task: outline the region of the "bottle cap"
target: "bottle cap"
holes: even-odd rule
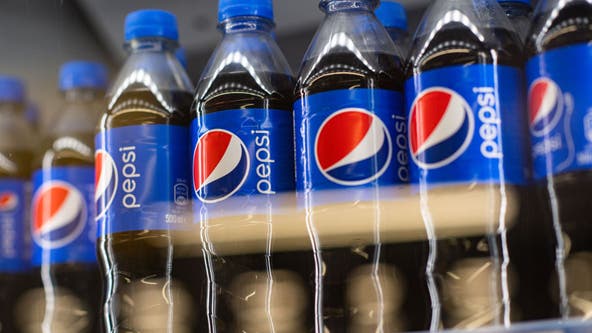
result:
[[[0,76],[0,101],[7,102],[16,102],[20,103],[24,102],[25,98],[25,87],[23,82],[19,78],[11,76]]]
[[[79,88],[86,88],[105,89],[108,82],[106,68],[100,63],[85,61],[71,61],[62,65],[59,75],[59,89],[62,91]]]
[[[380,5],[375,11],[375,13],[380,22],[387,28],[396,28],[404,31],[408,30],[407,16],[404,7],[400,3],[393,1],[381,1]]]
[[[272,0],[219,0],[218,20],[221,22],[233,17],[244,16],[257,16],[269,19],[274,21],[274,17]]]
[[[166,11],[153,9],[146,9],[133,12],[128,14],[125,20],[125,40],[128,41],[138,38],[155,37],[160,37],[178,41],[178,31],[176,16]]]

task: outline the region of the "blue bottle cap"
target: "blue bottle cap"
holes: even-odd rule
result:
[[[151,9],[146,9],[133,12],[128,14],[125,20],[125,40],[128,41],[138,38],[155,37],[160,37],[178,41],[178,31],[176,16],[166,11]]]
[[[400,3],[393,1],[381,1],[381,3],[377,9],[375,10],[375,14],[381,23],[387,28],[396,28],[404,31],[408,31],[408,27],[407,16],[404,7]]]
[[[177,59],[186,70],[187,68],[187,59],[185,49],[182,47],[178,47],[175,53],[175,55]]]
[[[510,3],[512,2],[525,4],[529,6],[533,5],[532,4],[530,0],[496,0],[500,3]]]
[[[105,89],[108,82],[106,68],[100,63],[84,61],[73,61],[65,63],[61,68],[59,75],[59,89],[62,91],[79,88],[86,88]]]
[[[274,17],[272,0],[219,0],[218,20],[221,22],[233,17],[244,16],[259,16],[273,21]]]
[[[23,81],[16,77],[10,76],[0,76],[0,102],[13,102],[20,103],[24,102],[25,98],[25,87]]]

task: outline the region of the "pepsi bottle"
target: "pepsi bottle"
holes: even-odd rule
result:
[[[376,9],[375,14],[379,21],[381,22],[388,32],[391,38],[400,51],[400,57],[405,61],[408,55],[410,43],[410,38],[408,29],[407,16],[405,9],[399,2],[393,1],[381,1],[380,6]]]
[[[175,237],[191,226],[189,198],[188,146],[189,140],[189,111],[192,100],[192,88],[188,77],[174,53],[178,46],[178,30],[175,16],[162,10],[141,10],[127,15],[125,22],[125,38],[129,56],[107,95],[107,111],[102,114],[96,139],[96,192],[99,260],[105,288],[103,303],[103,323],[107,332],[153,331],[168,332],[189,329],[191,310],[188,304],[192,299],[175,279]]]
[[[426,268],[432,306],[432,329],[441,324],[448,328],[476,327],[491,324],[510,324],[512,314],[510,301],[514,288],[507,249],[507,230],[514,224],[528,176],[528,144],[521,69],[523,61],[521,42],[499,6],[493,0],[436,0],[427,11],[414,38],[405,86],[407,115],[409,119],[409,147],[411,158],[411,182],[420,192],[422,214],[428,236],[430,253]],[[464,205],[451,207],[439,207],[439,193],[459,193],[466,192]],[[444,216],[473,220],[464,230],[449,231],[441,221]]]
[[[326,15],[305,55],[295,89],[294,117],[295,121],[297,205],[306,210],[310,219],[307,224],[312,240],[314,263],[311,275],[303,279],[311,284],[315,329],[339,332],[349,330],[388,330],[392,329],[380,314],[382,306],[380,284],[374,284],[363,298],[350,297],[346,295],[357,295],[357,284],[347,285],[348,278],[355,278],[357,269],[367,272],[379,271],[382,264],[386,264],[379,237],[372,242],[357,244],[349,248],[322,248],[328,245],[318,236],[317,225],[330,226],[336,230],[344,227],[339,219],[319,220],[323,212],[347,210],[347,214],[372,228],[380,225],[380,217],[369,212],[355,209],[361,203],[371,205],[387,197],[381,194],[394,192],[393,186],[404,184],[408,179],[408,165],[406,147],[406,120],[402,107],[403,74],[400,53],[374,14],[378,1],[322,0],[319,7]],[[349,244],[345,236],[341,244]],[[373,269],[360,268],[369,264]],[[412,313],[416,308],[406,308]],[[398,145],[397,137],[403,138]]]
[[[534,177],[547,204],[547,215],[551,218],[544,221],[553,226],[555,233],[557,270],[553,279],[553,298],[558,302],[561,316],[585,316],[587,312],[582,305],[590,300],[589,271],[591,267],[592,233],[588,212],[591,202],[587,194],[592,187],[592,164],[590,143],[592,138],[592,117],[591,111],[592,101],[589,93],[592,82],[588,76],[592,67],[592,28],[589,23],[592,18],[592,4],[588,1],[551,1],[540,2],[535,14],[532,32],[527,44],[527,62],[526,69],[528,89],[530,132],[534,173]]]
[[[17,316],[15,304],[30,285],[29,273],[30,265],[28,237],[29,230],[27,221],[29,205],[27,184],[30,176],[30,160],[32,155],[33,145],[32,139],[33,134],[24,117],[25,107],[25,90],[23,82],[17,78],[9,76],[0,76],[0,224],[2,228],[0,232],[0,294],[0,326],[4,332],[21,332],[17,325]]]
[[[47,129],[42,147],[34,160],[31,230],[33,242],[32,264],[44,287],[44,316],[41,321],[36,323],[40,327],[49,327],[49,332],[98,332],[98,315],[100,292],[97,287],[100,283],[96,253],[96,231],[94,201],[94,132],[103,104],[104,93],[107,83],[106,69],[101,64],[83,61],[72,61],[63,65],[60,71],[59,87],[64,99],[63,107],[53,127]]]
[[[268,223],[281,203],[290,202],[282,199],[291,197],[294,189],[293,120],[292,110],[294,81],[289,65],[273,37],[274,23],[272,0],[220,0],[218,14],[219,27],[224,37],[212,55],[197,86],[196,101],[191,115],[192,119],[191,132],[192,140],[194,211],[196,220],[201,220],[204,230],[218,218],[248,215],[251,222],[261,221]],[[260,249],[261,254],[222,257],[205,251],[209,262],[214,262],[213,271],[208,274],[208,282],[217,286],[217,291],[230,290],[237,276],[251,272],[264,272],[271,268],[272,255],[263,245]],[[239,313],[226,313],[230,304],[238,304],[237,312],[249,306],[247,300],[243,301],[234,294],[222,292],[219,301],[212,303],[223,305],[218,309],[212,308],[209,318],[215,318],[226,327],[233,326],[236,331],[248,331],[250,324],[239,320]],[[262,274],[258,282],[267,285],[267,274]],[[204,248],[216,248],[216,244],[206,244]],[[241,290],[239,294],[251,294],[250,290]],[[243,286],[248,289],[255,286],[250,284]],[[273,321],[281,318],[267,318]]]
[[[523,42],[525,42],[530,31],[532,20],[533,8],[530,0],[498,0],[498,2],[505,12],[510,21],[513,25],[515,30],[518,34]]]

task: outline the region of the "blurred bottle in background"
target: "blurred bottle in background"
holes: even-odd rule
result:
[[[30,176],[30,161],[32,156],[33,142],[33,133],[24,116],[26,106],[25,89],[24,84],[19,78],[8,76],[0,76],[0,223],[1,227],[0,234],[0,324],[3,332],[21,332],[17,327],[17,315],[15,306],[24,291],[31,286],[30,271],[29,230],[27,221],[29,205],[29,195],[28,184]]]
[[[30,317],[29,328],[37,327],[44,332],[98,332],[98,315],[100,292],[97,287],[100,283],[96,253],[96,234],[94,192],[94,145],[93,141],[96,125],[102,110],[104,94],[107,83],[107,74],[104,65],[83,61],[71,61],[61,67],[59,77],[59,88],[63,95],[63,105],[54,126],[48,128],[42,139],[42,144],[34,160],[33,189],[31,227],[33,243],[33,256],[32,263],[44,289],[43,297],[36,300],[37,306],[31,304],[29,308],[43,311]]]
[[[379,7],[375,10],[375,14],[379,21],[381,22],[388,32],[395,45],[400,51],[400,57],[404,63],[408,56],[410,44],[410,37],[408,29],[407,15],[404,7],[399,2],[393,1],[381,1]]]
[[[107,332],[141,331],[147,328],[139,325],[154,312],[165,314],[150,324],[152,330],[160,332],[182,332],[190,329],[193,319],[189,314],[194,313],[187,303],[179,304],[183,299],[188,299],[185,288],[174,279],[175,236],[191,226],[189,185],[189,110],[193,99],[191,82],[174,54],[178,47],[178,30],[175,16],[162,10],[141,10],[128,14],[125,23],[125,41],[130,54],[107,95],[107,111],[103,114],[99,123],[99,133],[96,137],[96,192],[99,258],[105,287],[103,310],[103,323]],[[146,295],[150,296],[151,302],[146,302]]]
[[[532,32],[527,41],[527,60],[526,70],[528,89],[530,135],[533,155],[534,177],[546,207],[541,222],[552,225],[555,236],[555,263],[556,269],[551,287],[552,298],[557,301],[562,317],[576,316],[588,318],[591,314],[589,305],[592,300],[592,287],[590,282],[592,231],[588,210],[592,202],[587,194],[592,187],[592,149],[590,145],[592,141],[592,98],[589,92],[592,82],[588,76],[592,69],[592,28],[589,23],[592,18],[592,5],[589,1],[573,0],[564,1],[554,0],[545,0],[539,3],[535,15]]]
[[[518,34],[523,42],[525,42],[528,36],[532,22],[532,17],[533,11],[532,4],[530,0],[498,0],[499,5],[500,4],[510,21],[513,25],[515,30]]]
[[[271,289],[274,279],[272,270],[272,222],[281,204],[294,205],[293,201],[283,199],[293,195],[294,186],[294,158],[292,110],[294,79],[288,64],[273,36],[275,26],[272,0],[220,0],[217,20],[224,37],[212,55],[197,86],[196,103],[192,112],[191,135],[192,139],[194,210],[196,220],[202,221],[202,229],[216,228],[216,218],[227,216],[248,216],[252,223],[268,224],[269,230],[257,229],[267,235],[269,244],[262,241],[259,255],[248,255],[245,249],[236,252],[246,254],[241,256],[217,256],[215,243],[204,243],[206,262],[214,262],[213,271],[207,273],[209,283],[219,292],[221,300],[216,302],[216,295],[211,296],[208,317],[211,321],[216,320],[224,327],[232,326],[234,331],[250,331],[252,323],[242,320],[242,309],[250,309],[251,319],[256,319],[259,329],[272,330],[283,318],[266,315],[269,309],[253,299],[241,301],[237,295],[250,294],[252,287],[259,292],[261,286],[269,286],[268,293],[276,291]],[[259,279],[257,285],[248,284],[237,294],[229,292],[234,279],[251,271],[258,272]],[[230,304],[235,304],[233,314],[227,311]]]
[[[495,324],[509,325],[513,314],[510,300],[514,290],[507,240],[508,231],[516,221],[516,215],[528,184],[528,144],[522,73],[523,60],[521,42],[500,7],[492,0],[437,0],[428,8],[414,40],[407,74],[406,99],[410,127],[411,181],[420,190],[423,219],[429,236],[430,254],[427,264],[427,272],[433,309],[432,330],[442,323],[445,328],[474,328]],[[437,203],[438,193],[463,193],[471,194],[474,203],[465,202],[449,208],[446,214],[467,214],[468,209],[478,207],[471,228],[456,232],[463,237],[442,237],[435,231],[444,216],[438,214]]]

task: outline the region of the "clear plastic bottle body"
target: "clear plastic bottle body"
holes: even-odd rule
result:
[[[525,112],[522,71],[523,57],[521,43],[503,12],[494,0],[452,0],[434,2],[427,11],[415,37],[407,70],[406,103],[410,126],[411,182],[419,189],[422,213],[428,236],[429,254],[426,271],[432,305],[432,329],[441,321],[443,326],[459,328],[511,323],[514,318],[512,303],[515,287],[508,245],[508,233],[516,222],[529,179],[527,124]],[[439,209],[438,193],[452,193],[456,191],[467,193],[467,200],[473,200],[473,225],[482,231],[454,233],[459,237],[440,236],[437,230],[443,227],[439,222],[445,214],[467,214],[462,207],[450,207],[444,210]],[[445,118],[454,114],[460,117],[454,125]],[[484,132],[489,125],[496,135],[488,136]],[[436,286],[436,281],[444,281],[441,285]]]
[[[197,87],[196,102],[193,108],[191,132],[194,151],[193,169],[194,173],[194,216],[201,222],[205,260],[212,263],[205,275],[207,284],[215,285],[216,294],[208,296],[207,321],[223,331],[249,331],[266,330],[272,327],[288,332],[297,331],[306,325],[301,321],[302,305],[289,302],[282,307],[282,314],[275,311],[269,313],[270,299],[279,300],[283,292],[293,292],[301,287],[293,273],[277,271],[287,265],[277,260],[277,254],[271,252],[271,247],[264,246],[266,253],[222,256],[216,252],[217,244],[209,241],[208,232],[224,225],[224,217],[249,216],[247,223],[260,225],[270,231],[280,209],[293,205],[294,173],[292,108],[294,81],[290,68],[273,35],[274,24],[271,17],[240,15],[224,19],[219,25],[224,37],[211,56]],[[240,156],[247,157],[251,165],[243,170],[240,164],[235,168],[244,172],[244,181],[238,186],[243,174],[236,175],[232,170],[209,184],[206,164],[224,144],[207,144],[217,137],[230,136],[245,147]],[[272,232],[264,243],[273,244]],[[225,154],[235,156],[228,147]],[[285,277],[287,282],[274,285]],[[243,295],[258,295],[247,299]],[[262,229],[252,229],[258,233]],[[228,162],[223,160],[218,165]]]
[[[312,240],[314,262],[308,264],[304,280],[309,281],[315,329],[335,331],[365,331],[419,329],[427,328],[422,317],[425,312],[421,303],[411,304],[402,291],[410,285],[403,281],[416,280],[421,267],[410,262],[404,267],[403,251],[422,257],[421,244],[382,245],[377,231],[373,242],[349,248],[328,248],[317,232],[317,226],[340,228],[338,220],[321,220],[315,212],[346,209],[357,212],[356,207],[362,203],[374,208],[360,215],[360,222],[378,230],[382,221],[377,212],[380,200],[388,200],[381,191],[405,183],[407,166],[404,159],[399,161],[395,156],[406,156],[406,150],[390,144],[389,138],[405,137],[404,129],[406,123],[402,106],[403,74],[401,54],[373,12],[378,1],[321,1],[320,6],[326,15],[304,57],[295,91],[296,170],[298,206],[308,212],[307,226]],[[370,119],[377,127],[365,132],[363,124]],[[357,147],[362,153],[351,158],[345,156]],[[392,153],[392,160],[385,159],[384,151]],[[360,142],[366,142],[370,145],[362,149]],[[382,287],[391,297],[385,297]],[[372,133],[364,140],[364,133]]]
[[[76,245],[70,245],[69,251],[74,251],[66,259],[54,262],[56,255],[50,247],[33,247],[33,264],[36,284],[42,284],[43,288],[30,291],[19,307],[39,309],[32,312],[27,325],[54,332],[66,330],[65,323],[77,323],[75,329],[80,332],[99,332],[98,315],[101,294],[94,286],[101,284],[95,252],[95,239],[96,231],[93,210],[94,200],[90,199],[94,194],[94,138],[96,127],[100,114],[104,109],[104,90],[92,88],[77,88],[63,92],[63,107],[53,126],[48,128],[44,135],[42,143],[36,150],[32,165],[34,190],[32,204],[31,229],[34,234],[41,230],[42,223],[49,223],[53,212],[38,210],[36,203],[52,204],[63,211],[74,212],[79,208],[84,212],[79,219],[83,223],[82,240],[76,241]],[[65,182],[63,189],[71,189],[80,195],[77,205],[65,208],[59,204],[59,194],[41,194],[60,182]],[[33,244],[41,244],[39,239],[46,236],[37,235]],[[52,238],[53,242],[58,242],[58,238]],[[55,312],[51,309],[62,309]]]
[[[187,145],[188,141],[189,111],[193,99],[191,81],[173,53],[178,44],[170,38],[133,38],[129,43],[130,54],[107,96],[107,110],[100,119],[96,140],[97,148],[106,155],[97,155],[97,163],[114,168],[107,171],[98,165],[99,185],[105,185],[104,191],[97,193],[99,231],[97,245],[105,289],[102,315],[105,330],[109,332],[126,332],[151,328],[169,332],[187,328],[192,321],[188,314],[192,300],[174,278],[176,273],[176,251],[174,239],[191,225],[187,196],[189,192]],[[121,178],[118,184],[110,177],[114,171]],[[153,302],[156,306],[148,308],[143,307],[144,302]],[[126,296],[136,301],[131,304],[125,303]],[[170,299],[178,300],[175,305]],[[104,176],[105,183],[99,179]]]
[[[32,287],[33,283],[30,272],[28,250],[29,245],[27,219],[29,190],[27,185],[30,177],[30,165],[34,143],[34,135],[24,117],[25,105],[17,101],[0,101],[0,200],[1,204],[0,215],[3,226],[6,230],[2,233],[2,243],[6,245],[1,252],[2,270],[0,274],[0,302],[0,323],[5,330],[13,332],[19,332],[19,314],[15,306],[20,300],[24,292]]]
[[[588,93],[591,82],[586,75],[592,67],[590,52],[592,9],[590,2],[574,0],[566,1],[549,0],[540,2],[535,12],[532,33],[527,42],[527,57],[526,72],[529,97],[530,132],[533,155],[534,176],[544,208],[542,221],[553,229],[553,238],[548,242],[554,245],[555,271],[551,274],[552,295],[562,317],[585,317],[585,311],[579,301],[590,299],[587,295],[590,290],[583,273],[592,267],[590,256],[592,252],[589,219],[586,212],[591,203],[583,193],[589,192],[592,182],[589,162],[584,157],[588,152],[588,123],[591,101]],[[557,149],[541,149],[553,143]],[[541,98],[546,98],[544,105]]]

